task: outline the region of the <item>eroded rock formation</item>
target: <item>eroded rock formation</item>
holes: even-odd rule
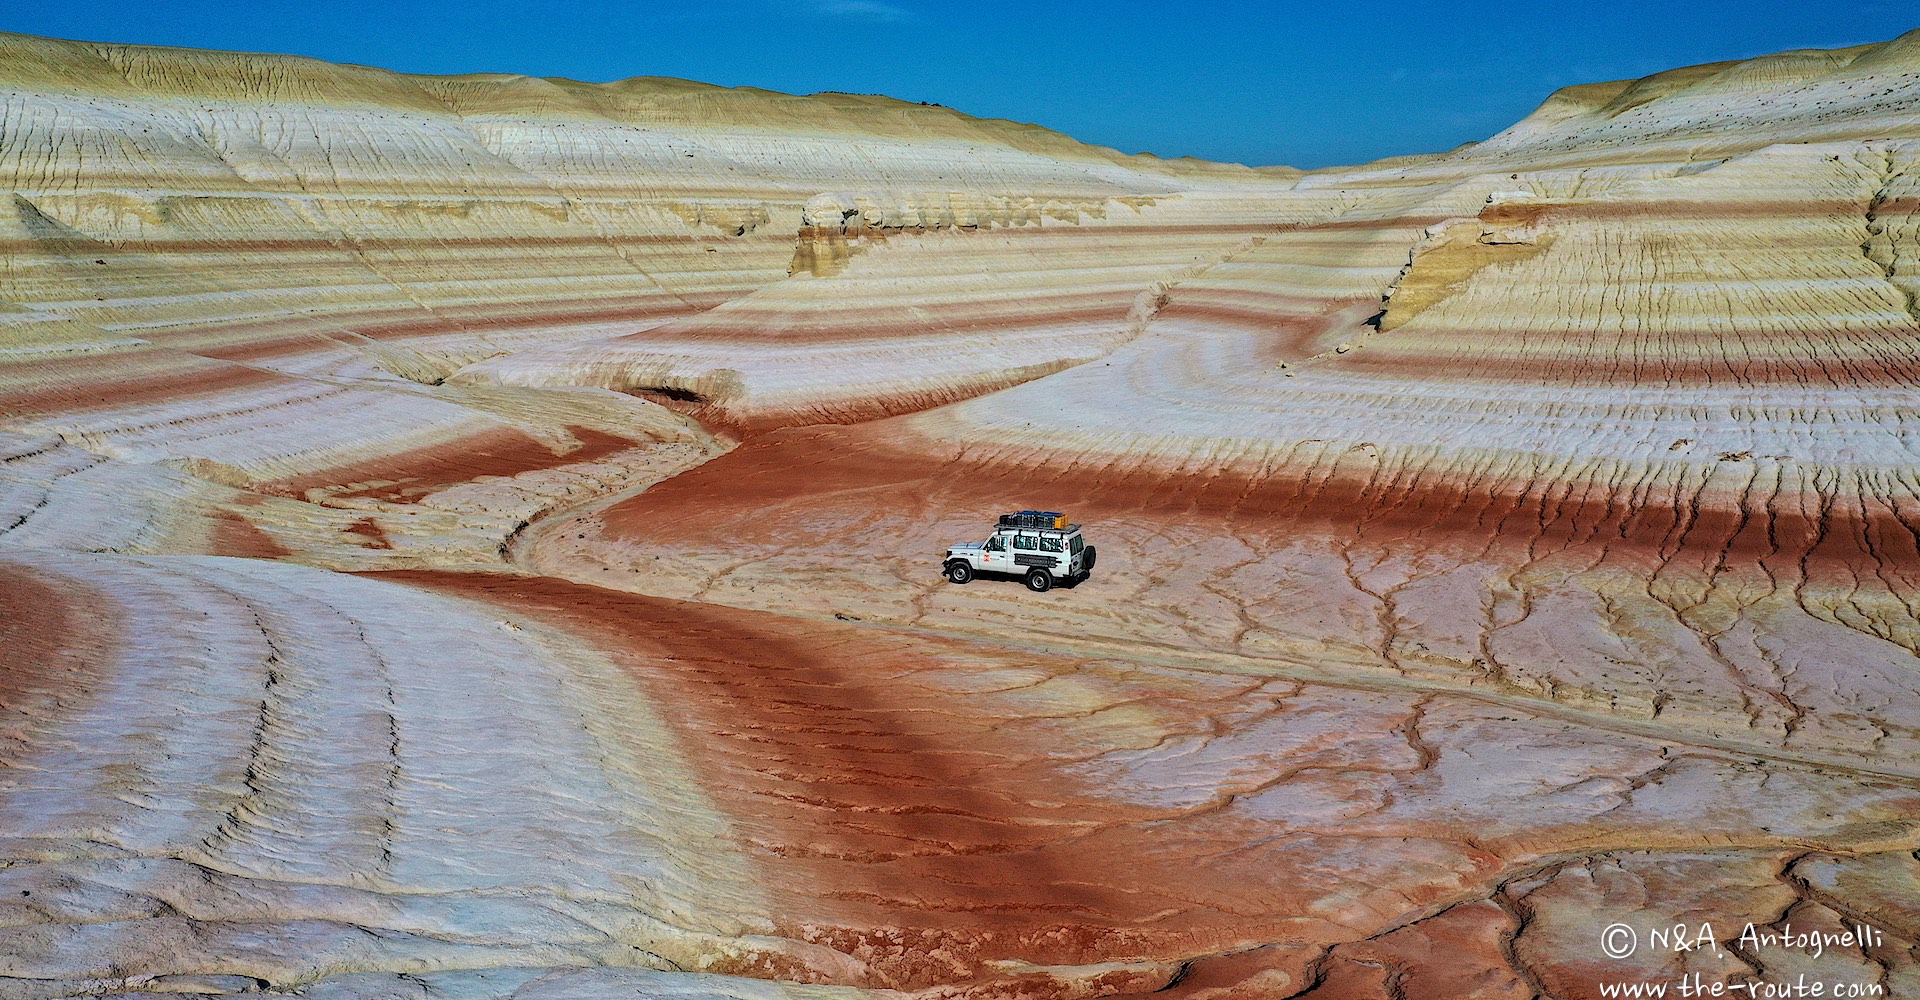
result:
[[[1305,174],[1123,156],[1035,128],[851,94],[798,97],[647,78],[602,85],[498,76],[420,78],[293,58],[0,38],[0,536],[0,995],[297,989],[311,996],[1011,997],[1591,997],[1610,982],[1816,978],[1920,996],[1920,470],[1910,440],[1920,409],[1920,33],[1862,49],[1787,54],[1564,90],[1500,136],[1449,153]],[[1101,547],[1097,576],[1071,590],[941,583],[933,556],[1006,508],[1067,508]],[[1715,927],[1709,947],[1604,953],[1608,925]],[[1879,937],[1812,952],[1735,940],[1746,924]]]

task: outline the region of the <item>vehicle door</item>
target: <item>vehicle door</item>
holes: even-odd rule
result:
[[[997,533],[986,542],[983,554],[983,568],[992,572],[1009,573],[1014,572],[1014,565],[1009,547],[1009,535]]]

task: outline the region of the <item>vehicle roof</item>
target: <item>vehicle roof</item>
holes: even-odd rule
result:
[[[1068,525],[1065,529],[1039,527],[1017,526],[996,526],[995,533],[1037,533],[1067,535],[1081,532],[1082,526],[1076,523]]]

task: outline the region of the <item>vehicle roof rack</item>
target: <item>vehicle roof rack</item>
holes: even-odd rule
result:
[[[1070,527],[1067,516],[1060,512],[1052,511],[1026,510],[999,516],[999,526],[1006,527],[1066,530]]]

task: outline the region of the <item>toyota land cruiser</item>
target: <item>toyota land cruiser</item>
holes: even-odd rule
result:
[[[960,544],[945,550],[943,574],[953,583],[964,584],[983,574],[1022,577],[1030,590],[1043,593],[1062,580],[1073,584],[1088,578],[1095,564],[1096,547],[1085,543],[1080,524],[1071,524],[1062,513],[1029,510],[1001,516],[993,534],[985,542]]]

